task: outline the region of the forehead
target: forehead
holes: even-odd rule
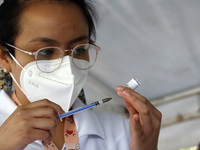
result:
[[[23,10],[22,16],[31,15],[37,15],[41,16],[45,15],[49,13],[57,15],[60,13],[66,13],[62,15],[66,15],[64,16],[68,17],[66,16],[69,12],[71,14],[80,13],[78,14],[82,16],[80,17],[84,17],[83,14],[83,13],[79,5],[72,1],[66,1],[48,0],[36,0],[25,4],[24,7],[24,12]]]
[[[26,33],[27,35],[32,36],[55,36],[55,37],[59,35],[60,37],[68,35],[69,36],[75,36],[78,34],[89,34],[88,31],[88,25],[87,20],[82,11],[81,8],[72,2],[54,2],[42,1],[39,1],[32,3],[27,7],[24,10],[21,16],[20,23],[19,22],[20,28],[20,33],[21,35]]]

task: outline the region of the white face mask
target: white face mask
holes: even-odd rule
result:
[[[17,61],[16,63],[22,67],[22,70],[20,76],[20,83],[21,87],[18,85],[27,97],[30,102],[39,101],[37,100],[47,99],[57,104],[62,107],[63,110],[67,112],[74,102],[83,87],[87,77],[87,70],[81,70],[76,67],[72,63],[70,59],[70,56],[65,56],[59,68],[53,72],[49,73],[45,73],[40,71],[37,66],[35,61],[32,62],[27,64],[24,68],[23,68],[14,57],[14,61]],[[54,64],[60,62],[57,62],[57,60],[49,61],[42,61],[37,63],[44,63],[41,65],[46,66],[45,64],[50,63]],[[88,65],[88,62],[83,60],[79,60],[82,65]],[[10,75],[14,78],[12,74]],[[15,78],[14,81],[16,81]]]

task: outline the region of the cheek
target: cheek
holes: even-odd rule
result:
[[[22,70],[22,66],[23,67],[27,64],[35,60],[34,58],[30,58],[34,56],[29,56],[29,55],[17,52],[15,54],[15,58],[17,61],[16,63],[13,59],[11,65],[11,72],[15,78],[15,80],[16,80],[19,85],[20,83],[20,74]]]
[[[26,64],[27,64],[33,61],[35,61],[35,57],[33,56],[31,56],[27,54],[20,52],[16,51],[15,53],[15,57],[16,59],[23,68]]]

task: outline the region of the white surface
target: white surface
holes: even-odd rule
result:
[[[186,148],[196,146],[199,144],[200,140],[200,119],[195,119],[197,120],[194,120],[182,123],[167,127],[161,129],[159,143],[159,150],[178,150],[181,148]]]
[[[98,92],[104,88],[105,88],[114,94],[115,86],[119,84],[124,85],[133,77],[137,78],[142,84],[137,90],[138,91],[149,99],[154,99],[193,87],[200,85],[200,67],[200,21],[199,17],[200,11],[200,0],[108,0],[102,0],[97,2],[97,7],[100,13],[100,22],[97,33],[97,45],[101,46],[102,50],[99,55],[96,65],[90,70],[90,80],[96,80],[95,84],[89,83],[88,88],[89,91],[88,96],[93,98],[98,96],[102,97],[104,93]]]
[[[181,148],[185,148],[189,147],[196,146],[200,143],[200,118],[196,119],[179,123],[165,127],[162,127],[160,132],[159,145],[159,150],[178,150]],[[199,106],[199,100],[197,96],[193,96],[193,97],[182,99],[182,100],[167,104],[156,107],[162,112],[163,116],[163,120],[169,119],[177,116],[178,115],[182,115],[189,114],[195,112],[199,109],[198,104]]]

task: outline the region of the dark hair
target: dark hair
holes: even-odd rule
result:
[[[4,0],[4,1],[0,7],[0,44],[6,46],[5,43],[6,42],[12,44],[14,44],[15,39],[19,33],[20,27],[19,22],[22,14],[25,8],[35,0]],[[87,20],[89,29],[89,33],[90,43],[94,43],[96,39],[96,34],[95,23],[99,22],[98,21],[98,16],[93,4],[88,0],[45,0],[47,1],[66,2],[70,2],[74,3],[81,8]],[[10,52],[14,55],[14,50],[9,48]]]

